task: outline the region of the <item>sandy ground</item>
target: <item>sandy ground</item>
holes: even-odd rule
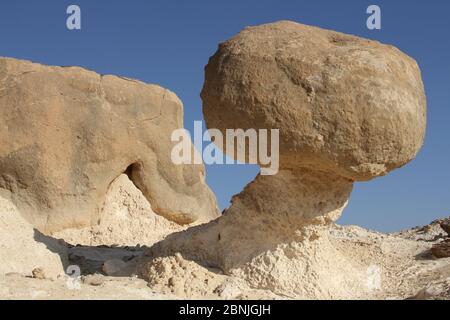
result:
[[[60,276],[55,278],[37,279],[22,273],[10,273],[0,277],[0,298],[5,299],[182,299],[186,298],[201,299],[294,299],[298,297],[278,295],[270,291],[252,288],[240,279],[222,274],[219,270],[208,269],[195,262],[184,260],[180,255],[163,259],[153,264],[155,277],[149,283],[135,276],[136,265],[143,252],[143,247],[100,247],[78,246],[69,248],[70,263],[81,266],[82,275],[78,277]],[[373,286],[372,295],[359,297],[356,293],[354,299],[450,299],[450,258],[439,259],[432,257],[429,253],[432,243],[427,240],[416,240],[430,234],[414,231],[407,231],[401,234],[387,235],[368,231],[358,227],[335,227],[331,232],[332,241],[338,250],[351,259],[373,267],[368,269],[367,284]],[[104,262],[114,259],[127,261],[128,270],[124,269],[115,276],[106,276],[102,269]]]
[[[150,264],[146,264],[147,281],[138,278],[140,264],[145,258],[146,250],[172,233],[186,229],[154,214],[142,195],[124,176],[116,180],[106,198],[102,218],[96,226],[80,230],[69,230],[49,236],[42,235],[24,220],[7,198],[0,198],[0,263],[0,299],[264,299],[322,299],[327,298],[346,299],[450,299],[450,257],[438,258],[431,253],[432,246],[445,241],[449,236],[441,227],[441,221],[436,221],[426,226],[391,234],[383,234],[358,227],[333,225],[325,234],[326,244],[317,254],[323,257],[304,257],[305,270],[320,270],[321,273],[313,273],[311,278],[305,277],[306,281],[321,284],[320,290],[312,290],[302,295],[294,293],[300,291],[260,286],[239,274],[225,274],[220,270],[185,258],[180,254],[155,258]],[[365,289],[342,293],[330,284],[328,290],[321,280],[313,276],[327,273],[337,278],[345,278],[345,272],[355,272],[363,275],[353,287]],[[286,275],[279,275],[280,281],[289,275],[290,268],[297,270],[284,259],[275,263],[286,269]],[[349,265],[348,271],[333,267],[333,260],[340,267]],[[325,261],[329,264],[321,265]]]

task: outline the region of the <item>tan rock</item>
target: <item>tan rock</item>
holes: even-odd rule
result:
[[[245,29],[229,40],[221,44],[205,68],[205,82],[202,92],[203,110],[208,128],[280,129],[280,167],[285,168],[305,167],[334,172],[354,180],[366,180],[382,175],[405,164],[415,157],[423,142],[426,123],[426,101],[419,68],[414,60],[392,46],[336,32],[287,21],[283,21]]]
[[[220,275],[210,270],[191,261],[187,261],[180,254],[175,254],[174,256],[157,258],[147,264],[143,264],[140,272],[148,282],[150,288],[166,293],[170,292],[178,296],[185,297],[189,299],[194,299],[211,295],[214,289],[222,283],[225,279],[225,275]]]
[[[124,270],[127,266],[127,265],[123,260],[117,259],[111,259],[113,260],[109,260],[105,261],[102,267],[102,271],[103,271],[105,275],[112,276],[120,275],[123,269]]]
[[[94,274],[90,275],[82,276],[81,279],[82,283],[92,286],[99,286],[103,285],[105,281],[105,277],[99,274]]]
[[[446,218],[448,219],[443,219],[440,223],[440,225],[441,229],[445,231],[448,235],[450,238],[450,218]]]
[[[161,240],[170,233],[183,230],[188,226],[186,225],[180,225],[154,213],[150,205],[140,190],[135,187],[127,175],[122,174],[111,183],[106,194],[104,204],[101,209],[100,216],[98,222],[94,225],[81,228],[74,228],[66,229],[52,234],[53,237],[64,240],[73,245],[80,244],[88,246],[110,245],[117,244],[121,246],[135,246],[141,244],[149,246]]]
[[[432,255],[438,258],[449,258],[450,256],[450,239],[447,239],[443,241],[435,244],[432,246],[431,251]]]
[[[29,223],[21,217],[17,209],[9,199],[0,196],[0,275],[11,273],[18,273],[23,275],[39,277],[40,271],[45,272],[44,277],[55,278],[59,275],[64,274],[64,268],[68,260],[65,246],[61,245],[58,241],[42,234],[38,231]]]
[[[387,173],[413,159],[422,145],[426,126],[426,101],[420,71],[415,61],[394,47],[352,36],[286,21],[246,28],[236,36],[221,44],[205,69],[205,82],[202,92],[203,110],[208,127],[224,129],[280,129],[280,172],[273,176],[259,176],[232,200],[232,204],[225,214],[234,216],[233,220],[241,222],[239,226],[231,220],[230,225],[239,230],[254,225],[257,220],[272,222],[242,233],[251,238],[261,232],[260,242],[274,229],[281,233],[309,224],[313,219],[323,217],[327,221],[337,220],[345,206],[354,180],[368,180]],[[219,256],[229,263],[234,260],[220,251]],[[230,256],[243,251],[235,248],[230,251]],[[260,214],[265,218],[254,218],[249,212]],[[240,245],[256,242],[254,238]],[[221,234],[228,229],[220,226]],[[238,214],[249,216],[236,218]],[[252,243],[252,250],[258,250]]]
[[[199,219],[211,219],[218,215],[214,196],[205,183],[203,166],[177,166],[172,163],[170,155],[173,144],[170,140],[172,131],[183,126],[183,113],[182,104],[175,94],[158,86],[120,77],[99,74],[77,67],[50,67],[8,58],[0,58],[0,188],[9,192],[13,201],[28,220],[42,231],[50,232],[72,227],[83,227],[96,223],[99,217],[99,211],[110,183],[122,173],[126,172],[143,193],[156,213],[180,224],[190,223]]]
[[[258,176],[238,195],[233,197],[231,206],[224,212],[223,216],[207,224],[191,228],[186,231],[169,235],[165,240],[158,243],[148,250],[148,254],[157,256],[169,254],[178,251],[193,259],[219,268],[228,273],[234,268],[245,264],[254,255],[270,250],[274,250],[281,243],[308,238],[314,240],[316,236],[308,230],[304,230],[305,225],[326,225],[338,218],[345,207],[353,185],[345,178],[337,177],[333,179],[324,173],[306,170],[293,171],[284,169],[274,176]]]
[[[32,277],[36,279],[46,279],[46,275],[44,269],[39,267],[32,270]]]
[[[232,204],[221,217],[207,224],[170,236],[145,252],[149,260],[180,252],[187,258],[220,268],[224,273],[246,280],[252,288],[267,289],[277,294],[296,297],[343,298],[352,296],[354,291],[363,296],[378,288],[367,277],[366,270],[354,259],[350,260],[334,246],[329,238],[329,229],[345,208],[355,180],[368,180],[387,173],[413,159],[423,143],[426,118],[425,97],[419,69],[415,61],[395,48],[368,40],[290,22],[280,22],[246,29],[221,45],[206,67],[205,82],[202,92],[203,110],[208,128],[229,129],[280,129],[280,171],[274,176],[259,175],[239,194],[232,199]]]

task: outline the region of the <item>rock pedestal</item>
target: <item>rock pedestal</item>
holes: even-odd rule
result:
[[[340,298],[353,290],[364,293],[366,279],[357,265],[343,257],[328,241],[328,229],[332,222],[339,217],[347,202],[354,181],[366,181],[382,175],[409,162],[415,157],[423,142],[426,122],[426,101],[419,69],[415,61],[394,47],[352,36],[286,21],[246,29],[222,44],[205,68],[205,83],[202,91],[203,109],[208,128],[217,128],[225,134],[225,129],[280,129],[279,153],[280,171],[274,176],[259,176],[234,198],[231,205],[219,219],[171,236],[150,249],[147,253],[150,265],[154,256],[165,256],[179,252],[185,257],[222,269],[225,273],[245,278],[253,287],[270,289],[274,292],[299,297],[311,296],[331,298],[327,292],[340,292]]]

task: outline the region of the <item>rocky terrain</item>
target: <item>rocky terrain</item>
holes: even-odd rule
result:
[[[148,276],[146,281],[139,277],[138,266],[142,260],[146,260],[145,252],[155,242],[173,232],[171,228],[163,229],[164,224],[157,222],[161,217],[149,211],[147,216],[140,218],[135,215],[147,204],[142,194],[124,178],[120,187],[122,196],[115,202],[107,202],[117,210],[108,212],[105,221],[112,219],[120,213],[123,225],[130,226],[127,232],[140,231],[139,223],[154,231],[159,230],[161,235],[153,238],[147,237],[145,242],[118,231],[116,238],[112,239],[115,230],[110,231],[107,226],[89,230],[71,231],[67,238],[88,239],[87,233],[96,236],[92,244],[75,245],[52,237],[36,237],[36,230],[22,219],[15,219],[18,213],[11,203],[2,199],[0,221],[1,234],[0,260],[2,268],[0,278],[0,299],[179,299],[186,298],[201,299],[317,299],[323,298],[376,299],[450,299],[450,257],[435,257],[432,247],[444,243],[450,236],[441,227],[449,218],[433,222],[429,225],[393,234],[383,234],[358,227],[332,225],[328,231],[328,244],[320,254],[330,254],[328,263],[324,264],[323,260],[311,260],[302,275],[306,282],[309,277],[324,277],[322,287],[311,287],[305,295],[286,294],[274,288],[256,288],[238,275],[227,275],[221,270],[185,258],[180,254],[155,259],[147,269]],[[362,276],[358,282],[349,283],[346,288],[332,287],[331,277],[343,277],[345,272],[358,272]],[[354,269],[344,271],[335,267],[338,258],[352,264]],[[82,274],[70,276],[64,272],[72,265],[78,265]],[[294,266],[279,261],[288,273]],[[59,246],[53,252],[48,249],[51,244]],[[114,187],[107,199],[117,195]],[[352,287],[360,291],[352,291],[347,288]],[[102,239],[109,245],[101,245]],[[167,230],[167,234],[161,234],[162,230]]]
[[[280,129],[279,154],[279,172],[274,175],[259,175],[231,200],[231,206],[219,215],[214,195],[206,185],[204,165],[176,165],[171,160],[171,132],[183,126],[183,105],[174,93],[160,87],[121,77],[100,75],[77,67],[51,67],[9,58],[0,58],[0,279],[0,299],[418,299],[450,299],[450,219],[443,219],[422,227],[391,234],[384,234],[352,226],[335,225],[350,199],[354,182],[372,180],[404,165],[415,158],[423,143],[426,127],[426,100],[419,67],[414,60],[394,47],[352,36],[286,21],[245,29],[221,45],[205,67],[205,83],[201,94],[207,127],[223,132],[227,129]],[[224,153],[236,158],[234,151],[221,144]],[[258,163],[263,167],[267,164],[258,156]]]

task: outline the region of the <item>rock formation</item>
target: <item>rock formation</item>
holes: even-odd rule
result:
[[[441,258],[446,258],[450,257],[450,218],[446,219],[442,219],[439,223],[440,228],[447,234],[443,236],[441,233],[439,236],[444,238],[443,241],[434,244],[430,251],[434,257]]]
[[[35,277],[40,274],[52,279],[56,279],[57,275],[64,274],[65,266],[68,260],[66,247],[58,241],[42,234],[38,231],[34,229],[32,225],[22,218],[15,205],[9,200],[0,196],[0,276],[10,273],[22,274]]]
[[[423,142],[426,122],[426,103],[420,71],[415,61],[394,47],[356,37],[290,22],[280,22],[256,27],[247,28],[231,39],[221,44],[205,69],[205,83],[202,91],[203,109],[207,127],[220,129],[231,128],[280,129],[280,163],[283,168],[292,169],[303,167],[329,172],[358,181],[368,180],[386,173],[405,164],[415,157]]]
[[[109,186],[119,175],[126,173],[148,200],[156,213],[180,224],[185,224],[200,220],[206,221],[218,215],[214,196],[205,183],[203,166],[177,166],[172,163],[170,155],[173,144],[170,140],[172,130],[183,127],[183,110],[181,102],[174,93],[160,87],[121,77],[99,74],[77,67],[50,67],[8,58],[0,58],[0,191],[16,205],[26,219],[43,232],[52,232],[72,227],[85,227],[97,223],[100,209]]]
[[[426,103],[419,69],[415,61],[391,46],[335,32],[288,22],[279,22],[246,29],[221,45],[208,64],[202,96],[204,114],[209,128],[228,129],[280,129],[279,172],[275,175],[259,175],[239,194],[233,197],[231,206],[216,220],[217,212],[214,197],[204,182],[204,168],[197,165],[176,166],[170,161],[171,131],[182,126],[182,105],[174,94],[157,86],[114,76],[104,76],[79,68],[48,67],[14,59],[0,58],[0,207],[0,298],[17,299],[81,299],[173,299],[177,298],[236,299],[406,299],[450,299],[449,219],[437,220],[429,225],[393,234],[384,234],[353,226],[339,226],[333,223],[343,212],[355,181],[368,181],[412,161],[423,143],[426,121]],[[60,276],[68,265],[80,267],[81,277]],[[54,236],[41,234],[35,227]]]
[[[150,246],[174,232],[184,230],[187,226],[178,224],[154,213],[150,205],[141,192],[137,189],[126,175],[122,174],[115,180],[111,184],[105,197],[105,202],[101,209],[99,221],[97,224],[83,228],[76,228],[66,229],[52,234],[52,236],[59,239],[63,239],[67,242],[74,245],[78,244],[90,246],[111,245],[131,246],[142,245]]]
[[[368,289],[365,283],[365,269],[342,256],[329,240],[327,234],[331,222],[338,218],[347,203],[354,181],[365,181],[382,175],[409,162],[415,157],[423,142],[426,123],[426,101],[419,68],[414,60],[393,47],[356,37],[290,22],[278,22],[245,29],[236,36],[222,44],[205,68],[205,82],[202,93],[204,115],[209,128],[228,129],[280,129],[280,172],[273,176],[259,176],[234,198],[231,205],[220,218],[207,224],[170,236],[149,250],[147,262],[143,262],[142,276],[148,277],[149,266],[154,258],[180,252],[184,257],[217,267],[229,274],[244,278],[255,288],[268,289],[278,294],[307,298],[314,291],[316,297],[329,298],[346,297],[353,291],[363,292]]]

